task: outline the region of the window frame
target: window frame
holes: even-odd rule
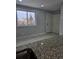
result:
[[[29,10],[25,9],[27,10],[23,9],[16,9],[16,27],[22,27],[20,28],[25,27],[35,27],[37,25],[36,14],[36,11],[34,10]],[[34,12],[35,14],[35,23],[36,25],[34,25],[28,26],[30,25],[24,26],[18,26],[17,23],[18,19],[17,18],[17,11],[26,11],[27,13],[30,12]],[[28,20],[28,13],[27,15],[27,22]]]

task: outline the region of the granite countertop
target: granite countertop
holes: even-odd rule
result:
[[[27,48],[31,48],[34,52],[36,55],[38,59],[63,59],[63,36],[57,36],[57,37],[49,39],[47,39],[35,42],[27,44],[28,45],[21,46],[16,48],[17,50],[17,51]]]

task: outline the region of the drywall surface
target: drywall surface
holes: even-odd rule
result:
[[[51,28],[52,24],[52,14],[48,13],[46,13],[46,32],[52,32],[52,26]]]
[[[42,10],[35,10],[35,9],[23,8],[23,7],[17,7],[17,10],[27,10],[27,11],[34,11],[35,12],[35,17],[36,17],[36,26],[24,26],[24,27],[18,27],[16,28],[16,37],[23,37],[23,36],[29,36],[30,35],[38,34],[38,33],[46,33],[46,16],[47,14],[50,14],[49,16],[51,15],[49,12],[43,11]],[[50,19],[52,19],[49,17]],[[51,24],[51,23],[48,23]],[[51,16],[51,17],[53,17]],[[49,19],[48,19],[49,20]],[[50,22],[50,21],[49,21]],[[51,31],[51,30],[50,30]]]
[[[60,18],[60,14],[54,14],[56,15],[52,15],[52,32],[57,33],[59,33],[59,26]]]
[[[17,37],[26,35],[27,36],[28,35],[40,33],[44,33],[45,31],[45,24],[44,26],[45,22],[44,24],[45,20],[44,17],[45,19],[44,15],[45,16],[44,12],[40,11],[36,11],[36,25],[34,26],[27,26],[21,27],[17,27],[16,31],[17,35],[16,33]]]
[[[60,20],[59,30],[59,34],[62,35],[63,35],[63,6],[61,9]]]
[[[57,33],[60,35],[63,35],[63,7],[61,5],[61,9],[59,14],[53,14],[52,17],[52,32]]]
[[[51,12],[38,9],[32,8],[22,6],[18,5],[20,6],[16,5],[16,10],[22,10],[27,11],[31,11],[35,12],[36,24],[36,26],[28,26],[20,27],[16,27],[16,35],[17,39],[19,37],[27,36],[41,34],[39,33],[53,32],[59,33],[59,29],[58,31],[59,27],[58,24],[59,26],[59,10]],[[54,14],[54,15],[53,16],[53,14]],[[16,15],[16,17],[17,17],[17,16]]]

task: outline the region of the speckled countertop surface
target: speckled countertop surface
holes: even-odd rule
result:
[[[49,39],[47,39],[39,41],[32,43],[26,44],[28,45],[21,46],[16,48],[18,52],[20,50],[21,50],[25,48],[31,48],[34,52],[36,55],[38,59],[63,59],[63,36],[56,36],[56,37]]]

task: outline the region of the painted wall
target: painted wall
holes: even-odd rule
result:
[[[23,8],[17,7],[17,10],[30,10],[35,12],[36,20],[36,24],[38,25],[34,26],[31,26],[19,27],[16,28],[16,37],[20,37],[25,36],[32,35],[40,33],[46,33],[46,14],[48,16],[47,19],[49,20],[48,24],[50,25],[51,24],[50,21],[51,23],[50,18],[51,20],[50,16],[51,14],[48,12],[40,10],[33,9],[25,8],[21,7]],[[51,27],[49,30],[50,30],[49,33],[51,31]],[[51,16],[51,17],[52,17],[53,16]]]
[[[46,28],[46,32],[52,32],[52,26],[51,28],[52,24],[52,14],[48,13],[46,13],[46,26],[45,24]]]
[[[16,33],[17,37],[21,36],[25,36],[26,34],[26,36],[39,33],[44,33],[45,31],[45,13],[41,11],[36,11],[36,26],[29,26],[21,27],[17,27],[16,31],[17,35]]]
[[[63,35],[63,9],[61,5],[60,13],[56,14],[53,14],[52,17],[52,32],[57,33],[60,35]]]
[[[61,9],[60,20],[59,30],[59,34],[62,35],[63,35],[63,7],[61,7]]]
[[[30,26],[20,27],[16,27],[16,37],[21,37],[25,36],[34,35],[41,33],[52,32],[59,33],[59,18],[60,20],[59,13],[60,15],[59,10],[51,12],[47,11],[34,8],[31,8],[23,6],[16,6],[16,9],[19,10],[23,10],[27,11],[25,10],[29,11],[27,10],[35,12],[36,20],[36,24],[38,25],[34,26]],[[48,28],[48,29],[47,30],[47,28]]]
[[[55,33],[59,34],[59,26],[60,18],[60,14],[56,14],[52,15],[52,32]]]

